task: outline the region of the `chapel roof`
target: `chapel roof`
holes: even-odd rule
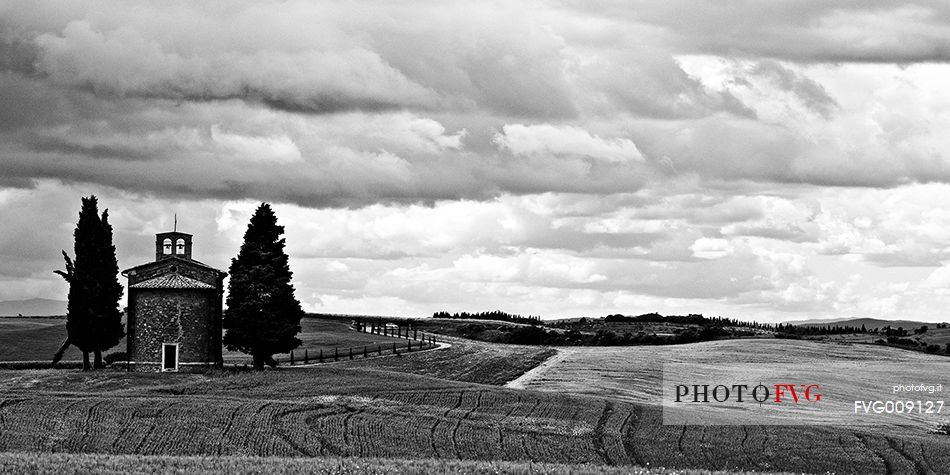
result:
[[[213,285],[176,273],[162,275],[130,285],[130,288],[137,289],[215,289]]]

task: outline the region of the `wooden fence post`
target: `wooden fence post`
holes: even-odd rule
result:
[[[349,349],[349,359],[352,360],[353,358],[353,349],[351,346]]]
[[[368,346],[364,345],[363,350],[363,356],[365,359],[368,355],[367,351],[367,347]]]
[[[309,358],[308,351],[309,350],[305,349],[305,363],[303,364],[309,364]]]
[[[290,365],[293,366],[294,364],[294,354],[293,350],[291,350],[290,355]]]
[[[323,349],[321,347],[319,354],[319,363],[323,363],[324,361]]]
[[[392,350],[394,355],[399,353],[398,352],[394,341],[392,344]]]
[[[408,340],[408,344],[407,351],[410,352],[412,351],[412,339]]]
[[[378,355],[381,356],[382,354],[382,350],[381,345],[378,345],[377,348]]]
[[[338,348],[334,348],[334,361],[338,361],[339,356],[338,353]]]
[[[413,339],[418,339],[418,331],[417,329],[413,329]]]

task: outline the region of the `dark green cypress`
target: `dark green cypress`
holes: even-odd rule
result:
[[[71,343],[83,352],[83,370],[90,369],[89,352],[96,356],[93,368],[103,367],[102,352],[116,346],[125,334],[118,305],[124,290],[118,280],[118,265],[114,246],[112,228],[108,221],[108,209],[99,216],[96,196],[82,198],[82,205],[74,235],[74,261],[63,251],[67,271],[55,271],[67,280],[69,287],[67,310],[67,340],[54,358],[54,364]]]
[[[255,369],[262,371],[264,364],[277,365],[271,355],[290,351],[302,344],[296,336],[301,330],[300,321],[304,314],[299,302],[295,297],[287,255],[284,251],[285,239],[281,238],[285,228],[277,224],[277,219],[268,203],[262,203],[252,216],[237,258],[233,258],[229,271],[230,277],[228,289],[227,306],[223,319],[224,343],[227,348],[252,355]]]

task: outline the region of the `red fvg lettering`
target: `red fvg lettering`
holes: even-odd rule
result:
[[[782,399],[785,395],[787,390],[796,405],[799,401],[799,395],[796,390],[796,385],[787,383],[783,384],[775,384],[775,396],[774,403],[783,403]],[[804,393],[803,395],[806,401],[811,402],[816,402],[821,400],[821,393],[812,394],[812,390],[819,390],[819,386],[816,384],[811,384],[807,385],[801,384],[800,387],[804,388]]]

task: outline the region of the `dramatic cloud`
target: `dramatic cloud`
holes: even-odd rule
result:
[[[343,312],[425,314],[437,310],[501,309],[550,316],[594,315],[617,312],[698,312],[767,319],[854,315],[932,318],[949,303],[950,215],[934,204],[950,202],[950,25],[950,8],[941,2],[689,1],[584,2],[544,0],[517,2],[422,1],[406,5],[288,1],[189,2],[14,0],[0,3],[0,245],[0,299],[62,297],[65,286],[53,273],[69,243],[80,196],[96,193],[111,210],[122,266],[150,259],[151,235],[167,229],[176,211],[196,241],[202,260],[224,268],[236,250],[248,216],[260,200],[273,201],[286,228],[296,283],[307,309]]]
[[[187,56],[163,50],[163,45],[146,39],[128,26],[105,32],[96,31],[86,20],[68,23],[59,36],[45,32],[34,40],[38,48],[37,71],[59,84],[90,87],[99,93],[176,99],[195,98],[218,99],[236,97],[258,97],[269,103],[313,111],[331,111],[347,107],[390,108],[400,105],[421,106],[434,103],[434,94],[411,81],[373,52],[362,49],[339,51],[267,52],[239,53],[226,51],[207,56]]]

